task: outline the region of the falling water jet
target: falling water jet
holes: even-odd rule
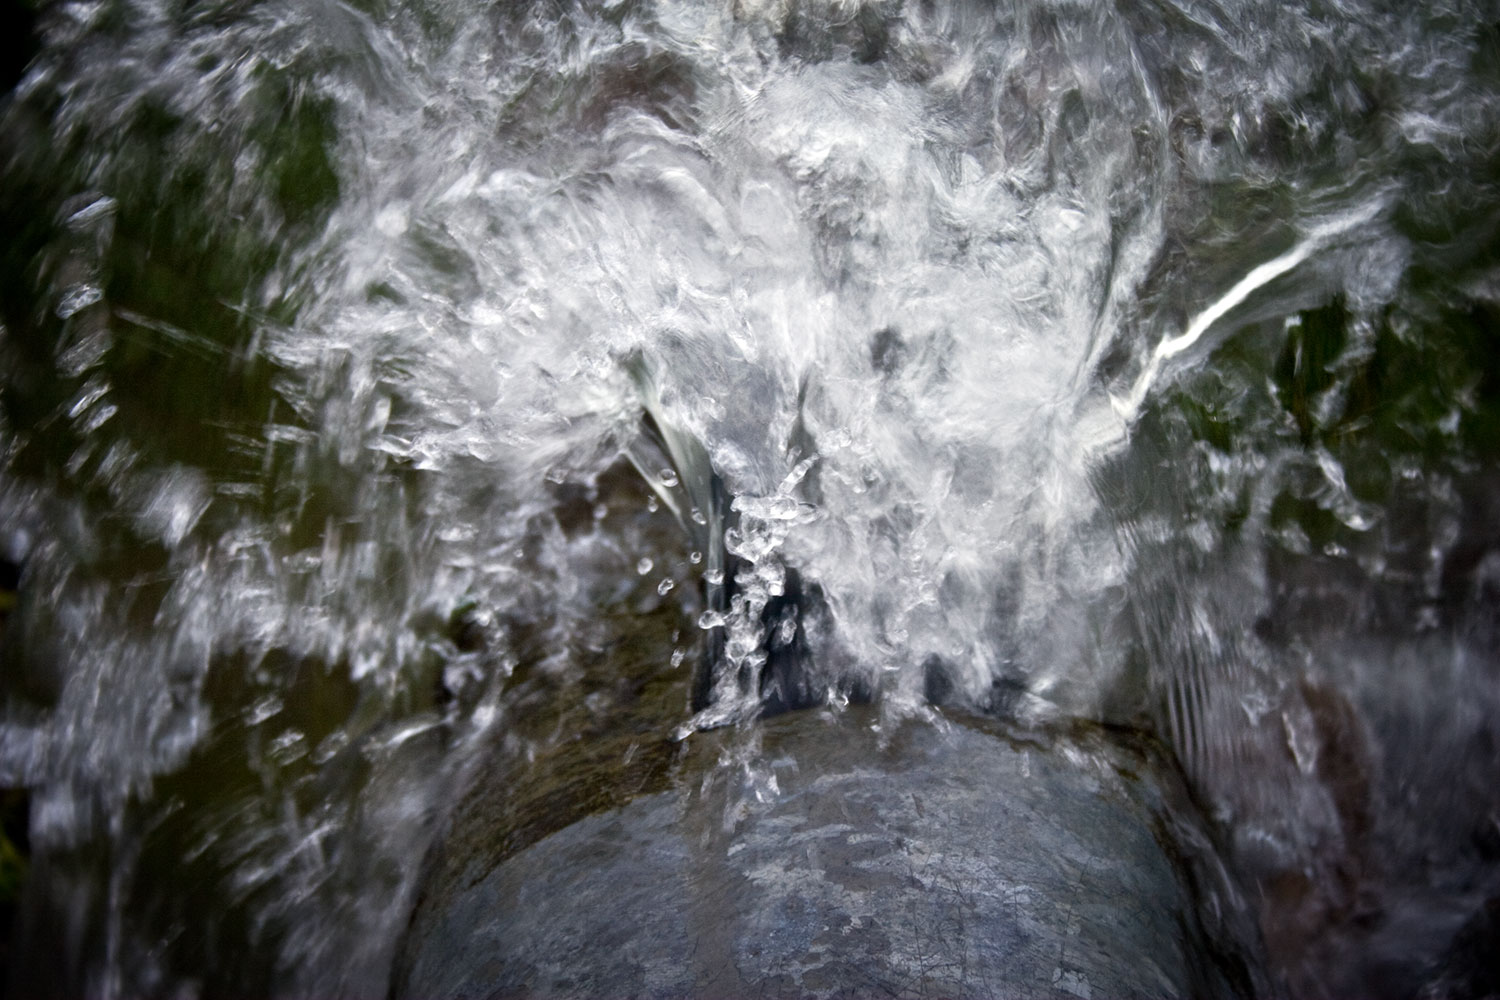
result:
[[[820,585],[805,580],[795,567],[777,566],[781,578],[775,591],[763,594],[763,605],[745,626],[756,634],[756,649],[731,652],[725,624],[736,611],[736,599],[744,599],[743,576],[753,564],[727,542],[741,531],[745,504],[731,495],[700,440],[676,427],[665,414],[648,364],[637,354],[626,365],[640,392],[644,407],[638,431],[625,449],[628,459],[675,517],[703,557],[701,573],[706,638],[691,688],[692,721],[680,728],[681,735],[751,718],[761,718],[825,703],[834,692],[814,681],[811,667],[819,651],[828,649],[832,632],[830,611]],[[803,421],[799,417],[787,446],[792,455],[812,455],[814,450]],[[854,679],[842,684],[835,697],[842,703],[869,701],[870,693],[864,682]],[[780,492],[788,495],[812,468],[812,457],[800,460]],[[799,395],[799,410],[805,404],[806,383]]]

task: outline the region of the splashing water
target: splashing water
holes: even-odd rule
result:
[[[1065,716],[1151,728],[1172,745],[1258,898],[1273,961],[1294,995],[1413,994],[1470,914],[1498,891],[1500,708],[1492,613],[1500,580],[1499,375],[1500,37],[1482,4],[908,3],[890,0],[556,3],[108,1],[44,6],[34,59],[3,105],[5,276],[0,293],[0,554],[22,574],[4,630],[0,775],[33,791],[29,934],[66,949],[60,991],[92,995],[381,994],[420,857],[487,746],[533,748],[585,730],[613,696],[601,677],[703,674],[666,724],[680,734],[752,718],[767,705],[873,699],[895,715],[947,703],[1030,721]]]

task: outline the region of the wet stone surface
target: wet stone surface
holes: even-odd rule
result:
[[[700,733],[685,745],[656,790],[558,829],[494,864],[508,842],[501,829],[487,845],[470,836],[438,854],[409,930],[392,994],[398,997],[563,996],[866,996],[1151,997],[1232,995],[1262,991],[1251,947],[1198,925],[1195,895],[1209,884],[1183,844],[1181,820],[1169,833],[1163,817],[1182,814],[1180,791],[1148,747],[1120,746],[1096,730],[1022,741],[996,728],[943,721],[878,724],[874,711],[853,708],[844,714],[792,712],[747,731]]]

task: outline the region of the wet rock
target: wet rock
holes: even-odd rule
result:
[[[456,820],[454,835],[434,859],[397,964],[394,997],[525,996],[569,997],[808,996],[1200,997],[1267,993],[1252,943],[1203,924],[1197,915],[1208,892],[1221,912],[1234,906],[1192,844],[1204,842],[1183,817],[1188,806],[1173,775],[1150,746],[1125,744],[1097,730],[1022,736],[985,722],[884,722],[872,708],[842,712],[794,712],[742,729],[705,733],[635,760],[627,786],[636,790],[598,811],[519,841],[501,828],[485,839],[465,816],[502,817],[496,802],[528,795],[524,781],[478,788]]]

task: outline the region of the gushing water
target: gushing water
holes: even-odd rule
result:
[[[1173,746],[1258,898],[1277,971],[1297,995],[1417,991],[1462,921],[1497,890],[1500,742],[1493,612],[1500,572],[1496,514],[1500,39],[1482,3],[1124,3],[682,2],[544,3],[109,0],[46,5],[34,61],[3,106],[5,270],[0,311],[3,555],[22,569],[18,606],[4,626],[3,783],[33,789],[30,933],[66,947],[66,990],[97,995],[381,994],[421,855],[485,746],[555,742],[600,709],[588,664],[614,649],[651,649],[645,670],[703,673],[670,726],[679,734],[752,719],[765,705],[874,699],[895,715],[946,703],[1027,720],[1074,717],[1153,729]]]

